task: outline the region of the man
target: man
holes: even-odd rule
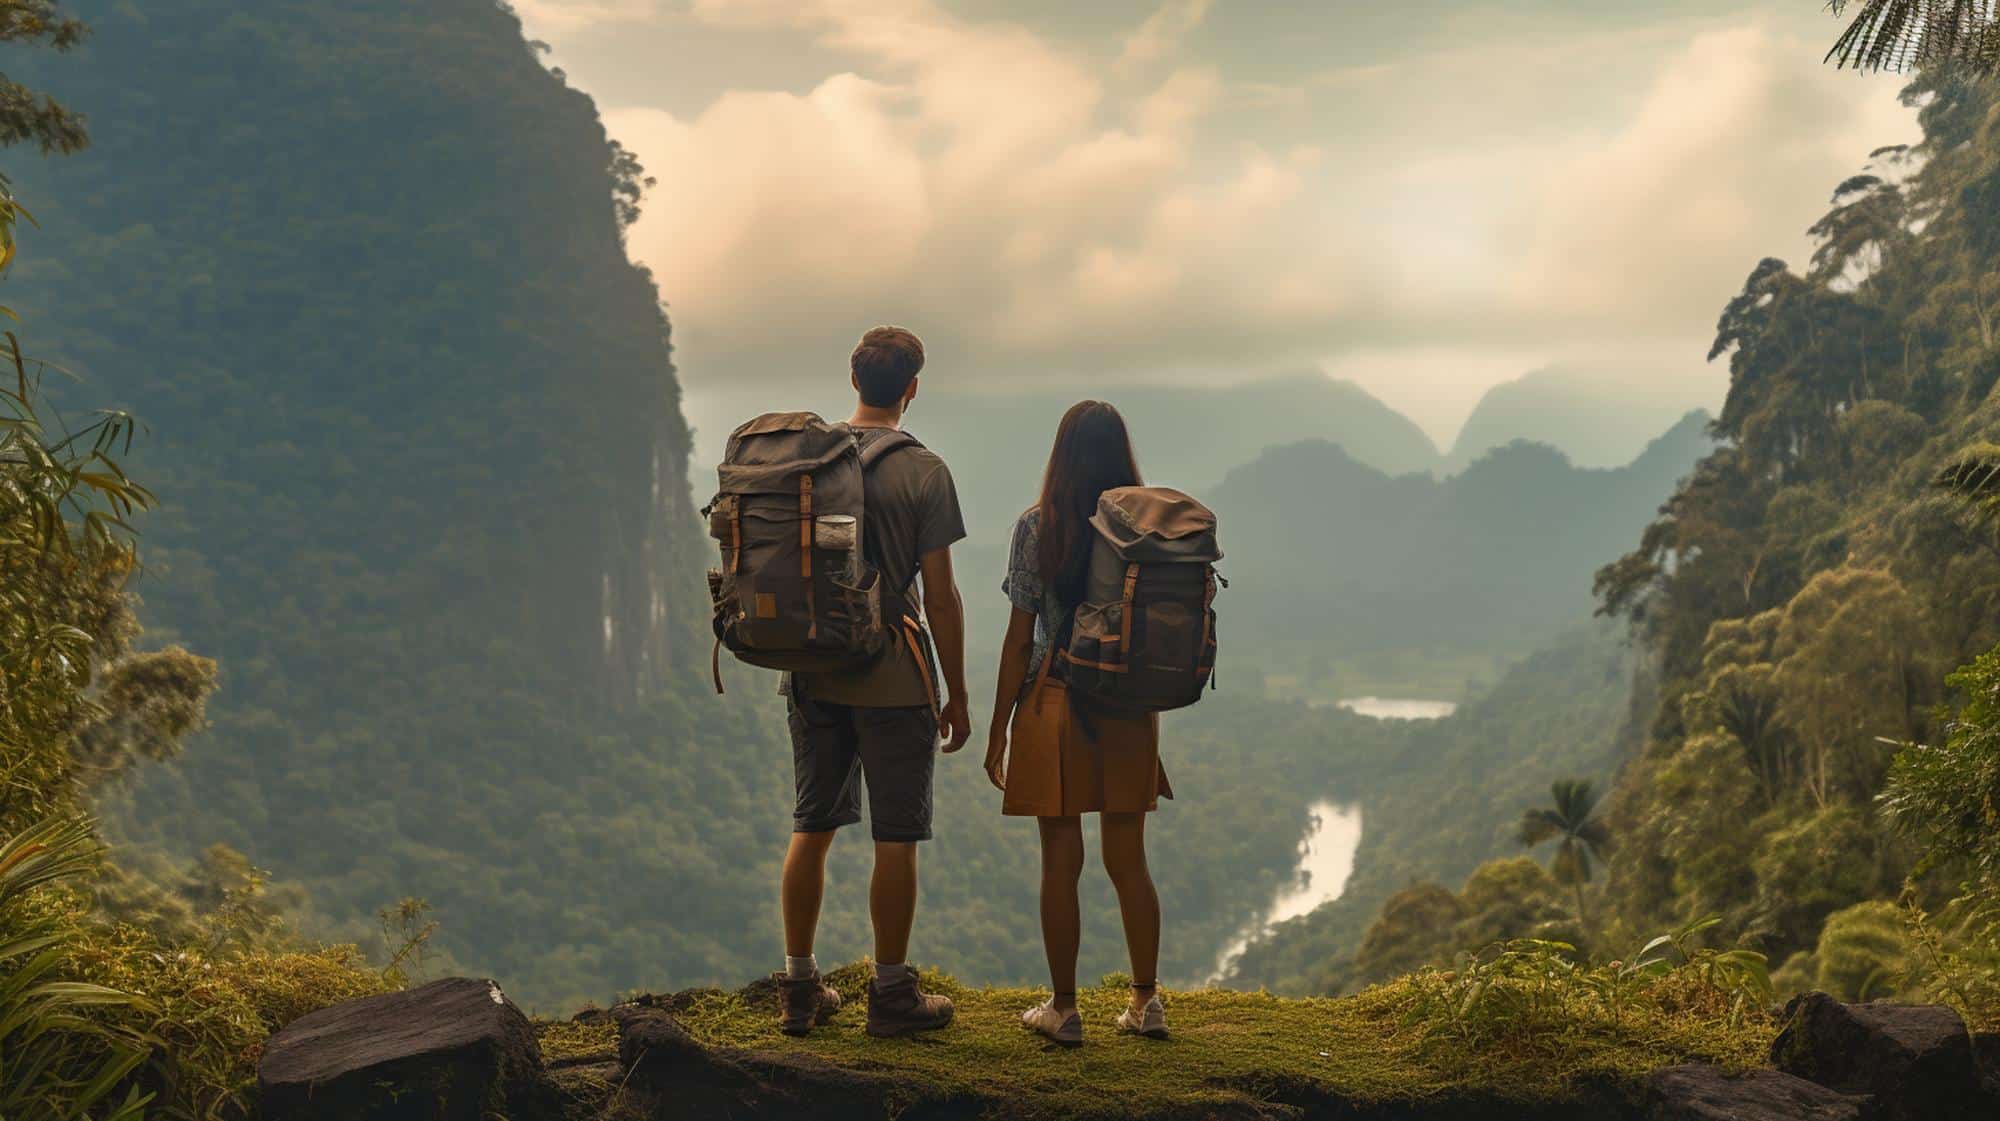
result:
[[[923,609],[944,680],[942,696],[931,680],[931,668],[908,643],[899,642],[870,667],[852,672],[795,675],[790,684],[789,720],[794,751],[796,794],[794,827],[781,884],[787,967],[777,978],[782,996],[781,1029],[802,1036],[840,1007],[841,996],[821,980],[813,951],[828,852],[836,829],[860,821],[861,781],[865,781],[876,854],[869,902],[875,940],[866,1029],[871,1036],[888,1037],[946,1027],[955,1011],[948,998],[923,993],[906,956],[918,896],[917,844],[931,837],[933,764],[941,736],[947,753],[958,751],[969,739],[962,605],[954,580],[950,547],[966,535],[953,480],[942,459],[919,445],[891,450],[870,469],[865,488],[864,533],[867,556],[880,572],[885,601],[916,605],[920,579]],[[860,400],[849,422],[864,447],[898,429],[916,395],[925,352],[919,338],[902,328],[880,327],[866,333],[851,356],[851,380]],[[889,618],[892,634],[903,630],[900,618]]]

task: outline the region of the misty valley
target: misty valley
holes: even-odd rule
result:
[[[1307,129],[1310,107],[1392,79],[1448,92],[1479,34],[1544,36],[1547,16],[1441,3],[1429,29],[1377,14],[1172,2],[1057,12],[1032,4],[296,0],[0,0],[0,278],[0,1053],[0,1121],[643,1121],[731,1117],[1492,1121],[1972,1121],[2000,1110],[2000,95],[1990,4],[1904,43],[1874,5],[1569,14],[1598,50],[1685,39],[1686,59],[1555,70],[1605,86],[1549,151],[1613,153],[1543,177],[1480,96]],[[935,758],[907,976],[957,1009],[923,1036],[875,1032],[882,902],[882,802],[832,841],[807,952],[783,925],[809,692],[730,654],[725,586],[747,561],[731,432],[755,415],[870,409],[852,339],[893,316],[926,334],[902,426],[950,469],[967,687],[918,645],[932,718],[966,695],[981,731],[1024,625],[1021,566],[1038,563],[1065,618],[1035,651],[1055,665],[1133,674],[1140,561],[1094,663],[1057,577],[1095,562],[1014,548],[1020,518],[1058,511],[1059,423],[1086,397],[1111,402],[1145,481],[1214,512],[1213,620],[1189,638],[1201,689],[1158,713],[1158,812],[1012,813],[973,743]],[[1838,171],[1798,189],[1756,161],[1806,157],[1730,134],[1615,206],[1574,201],[1654,155],[1598,136],[1614,115],[1682,137],[1758,115],[1838,138]],[[1082,817],[1074,993],[1052,981],[1049,819]],[[1137,816],[1157,911],[1157,976],[1141,977],[1121,847]],[[781,531],[808,587],[866,594],[858,569],[816,585],[812,481]],[[1506,145],[1420,159],[1395,146],[1454,115]],[[1553,192],[1561,267],[1527,247],[1529,188]],[[1490,230],[1435,194],[1441,174],[1499,197]],[[1807,110],[1715,99],[1805,97],[1851,78],[1884,88]],[[1721,93],[1694,79],[1767,53],[1799,58]],[[1270,57],[1275,27],[1334,54],[1296,72]],[[1031,674],[994,733],[1021,762]],[[1079,1017],[1082,1045],[1022,1023],[1041,1007]],[[1077,701],[1099,785],[1115,742]],[[784,1020],[807,977],[844,997]],[[1312,273],[1323,257],[1372,255],[1369,275]],[[1118,1029],[1155,995],[1173,1027]],[[1394,205],[1370,210],[1374,165],[1391,168]],[[888,205],[938,226],[921,237],[881,216]]]

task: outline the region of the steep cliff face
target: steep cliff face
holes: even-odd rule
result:
[[[42,350],[89,378],[91,400],[110,399],[141,414],[160,437],[148,451],[175,506],[154,544],[173,552],[151,594],[171,626],[223,632],[225,656],[288,658],[301,631],[401,630],[399,657],[468,650],[520,638],[537,674],[598,673],[611,696],[654,686],[674,655],[670,622],[692,619],[661,555],[686,525],[686,434],[659,300],[647,275],[627,262],[613,200],[613,152],[590,101],[543,68],[511,15],[490,0],[226,3],[219,0],[78,4],[97,32],[85,55],[50,67],[46,82],[91,116],[96,145],[75,160],[17,168],[41,223],[33,266],[21,270],[17,299],[33,317]]]
[[[65,162],[16,158],[7,169],[40,221],[6,301],[23,312],[30,349],[85,378],[69,402],[130,408],[151,430],[132,458],[167,505],[146,523],[148,626],[218,657],[225,668],[215,727],[183,766],[106,807],[124,833],[185,848],[227,840],[283,879],[303,881],[326,914],[355,917],[408,893],[451,907],[452,950],[470,961],[507,961],[501,914],[527,931],[568,921],[560,899],[521,901],[538,881],[564,882],[599,842],[527,835],[537,813],[617,815],[627,800],[660,802],[665,777],[634,775],[612,793],[582,789],[663,740],[681,749],[743,714],[699,714],[683,704],[707,655],[686,469],[689,445],[664,313],[650,276],[627,260],[614,193],[627,181],[591,101],[543,66],[511,12],[493,0],[265,0],[253,6],[222,0],[75,3],[96,32],[84,51],[49,62],[33,79],[90,116],[95,146]],[[673,959],[657,940],[628,954]]]

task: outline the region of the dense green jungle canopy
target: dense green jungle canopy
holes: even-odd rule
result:
[[[1628,615],[1662,673],[1661,697],[1643,753],[1628,766],[1607,815],[1619,835],[1606,896],[1614,927],[1636,929],[1700,912],[1723,914],[1728,930],[1756,942],[1803,976],[1821,973],[1813,954],[1848,909],[1895,897],[1905,876],[1920,871],[1918,902],[1938,905],[1965,868],[1913,868],[1914,848],[1887,829],[1877,806],[1898,742],[1941,740],[1952,733],[1949,708],[1967,696],[1944,678],[2000,640],[2000,556],[1992,531],[1950,486],[1951,468],[1990,459],[2000,415],[1992,390],[2000,377],[2000,281],[2000,109],[1992,85],[1932,74],[1909,87],[1925,133],[1917,147],[1877,153],[1879,172],[1843,182],[1816,232],[1822,245],[1802,273],[1766,260],[1720,317],[1715,354],[1730,359],[1733,387],[1715,429],[1727,442],[1674,497],[1634,552],[1600,572],[1597,589],[1606,611]]]
[[[1608,868],[1587,886],[1592,921],[1579,930],[1563,887],[1518,865],[1489,865],[1457,891],[1450,876],[1399,892],[1366,935],[1313,915],[1252,950],[1245,972],[1270,959],[1292,986],[1345,987],[1475,948],[1496,936],[1563,932],[1609,954],[1709,914],[1723,917],[1716,938],[1747,941],[1783,965],[1780,982],[1859,996],[1920,989],[1952,960],[1994,956],[1991,873],[1969,855],[1972,845],[1919,862],[1929,831],[1992,830],[1992,766],[1980,763],[1992,673],[1946,676],[2000,640],[2000,547],[1990,515],[2000,447],[2000,334],[2000,104],[1991,85],[1932,74],[1909,87],[1926,135],[1917,147],[1876,152],[1873,170],[1839,185],[1830,213],[1813,228],[1821,246],[1803,271],[1766,259],[1721,315],[1714,357],[1730,361],[1733,387],[1713,433],[1724,442],[1679,489],[1631,553],[1601,570],[1595,583],[1604,612],[1630,618],[1643,658],[1635,750],[1599,813],[1609,829]],[[1477,919],[1506,882],[1517,912],[1504,924]],[[1956,806],[1958,815],[1885,812],[1898,806]],[[1983,820],[1961,799],[1987,797]]]
[[[108,801],[120,831],[185,854],[224,840],[304,886],[325,916],[366,916],[405,893],[430,897],[449,922],[445,943],[490,970],[557,977],[567,943],[591,947],[572,981],[715,967],[715,941],[647,921],[728,887],[726,872],[686,856],[692,822],[667,810],[710,796],[696,773],[635,774],[650,759],[740,761],[754,718],[744,707],[691,703],[697,611],[682,423],[665,322],[648,276],[626,263],[618,199],[637,185],[587,99],[544,69],[510,14],[491,2],[236,3],[74,4],[95,31],[83,48],[29,75],[93,122],[93,147],[59,162],[18,161],[17,187],[40,219],[8,292],[34,330],[32,347],[85,379],[62,400],[128,407],[148,429],[135,462],[166,502],[145,524],[148,642],[182,641],[223,664],[214,728],[178,774],[155,773]],[[726,818],[699,837],[699,851],[729,851]]]

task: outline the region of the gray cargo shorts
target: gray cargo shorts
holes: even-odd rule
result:
[[[825,833],[861,821],[861,788],[865,778],[872,837],[878,842],[917,842],[932,838],[933,779],[939,723],[930,707],[868,707],[817,701],[793,689],[789,704],[789,722],[794,754],[795,788],[794,832]]]

